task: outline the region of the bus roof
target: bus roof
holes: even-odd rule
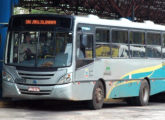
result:
[[[64,15],[48,14],[25,14],[23,15],[16,15],[12,16],[11,21],[14,19],[22,17],[26,18],[27,16],[27,18],[32,17],[38,17],[43,18],[41,17],[46,18],[44,17],[57,18],[61,17],[64,18],[71,18],[69,19],[75,18],[75,22],[78,23],[92,24],[99,25],[110,26],[117,27],[128,28],[141,29],[155,31],[153,30],[160,31],[165,31],[165,26],[163,25],[155,24],[154,22],[150,21],[144,21],[143,23],[139,22],[133,22],[125,18],[120,18],[122,19],[116,20],[102,19],[97,16],[93,15],[83,16],[74,16]],[[10,29],[10,26],[9,27]]]
[[[86,16],[75,16],[76,23],[80,23],[91,24],[99,25],[110,26],[117,27],[132,28],[138,29],[151,30],[151,31],[154,30],[165,31],[165,26],[163,25],[155,24],[154,22],[150,21],[144,21],[144,23],[138,22],[134,22],[129,20],[125,18],[122,18],[118,20],[111,20],[105,19],[101,19],[98,17],[94,15],[90,15]]]

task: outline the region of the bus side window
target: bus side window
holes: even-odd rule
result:
[[[163,39],[162,52],[162,57],[165,58],[165,34],[163,34]]]
[[[146,56],[150,58],[161,58],[161,34],[157,33],[147,33],[147,43],[146,52]]]
[[[117,58],[115,57],[119,58],[117,57],[122,58],[128,58],[129,56],[128,41],[128,31],[126,30],[112,30],[111,35],[112,33],[112,46],[111,44],[112,50],[112,57]]]
[[[132,58],[136,57],[140,58],[144,58],[145,56],[145,33],[140,31],[131,31],[130,34],[130,55]]]
[[[86,35],[84,36],[82,35],[78,36],[77,49],[77,57],[80,59],[86,59],[93,58],[93,35],[92,35],[88,34],[90,35]]]
[[[109,30],[107,29],[96,29],[96,57],[100,58],[103,57],[110,57],[111,53],[110,55],[111,52],[110,49],[111,51],[110,47],[110,43],[109,45],[110,40],[108,39],[110,39],[109,34]]]

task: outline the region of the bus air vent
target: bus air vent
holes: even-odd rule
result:
[[[20,89],[21,94],[32,95],[50,95],[51,91],[52,90],[40,90],[40,92],[29,92],[29,91],[24,89]]]
[[[29,73],[23,72],[19,72],[18,70],[18,74],[19,74],[21,78],[26,79],[33,80],[31,79],[40,80],[47,80],[54,76],[54,74],[52,73],[31,73],[27,72]]]

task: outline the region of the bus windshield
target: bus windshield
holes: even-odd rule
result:
[[[23,31],[25,32],[19,31],[14,31],[10,33],[10,36],[7,49],[7,64],[10,64],[18,66],[33,67],[65,67],[70,66],[71,62],[72,50],[72,33],[68,32],[64,32],[44,31],[40,32],[34,31]]]

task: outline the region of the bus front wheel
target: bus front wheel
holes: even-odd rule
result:
[[[94,88],[93,92],[92,99],[93,100],[89,101],[89,105],[90,109],[95,109],[93,110],[100,109],[101,109],[103,105],[104,101],[104,93],[105,95],[104,91],[105,92],[103,84],[101,81],[97,81]]]

